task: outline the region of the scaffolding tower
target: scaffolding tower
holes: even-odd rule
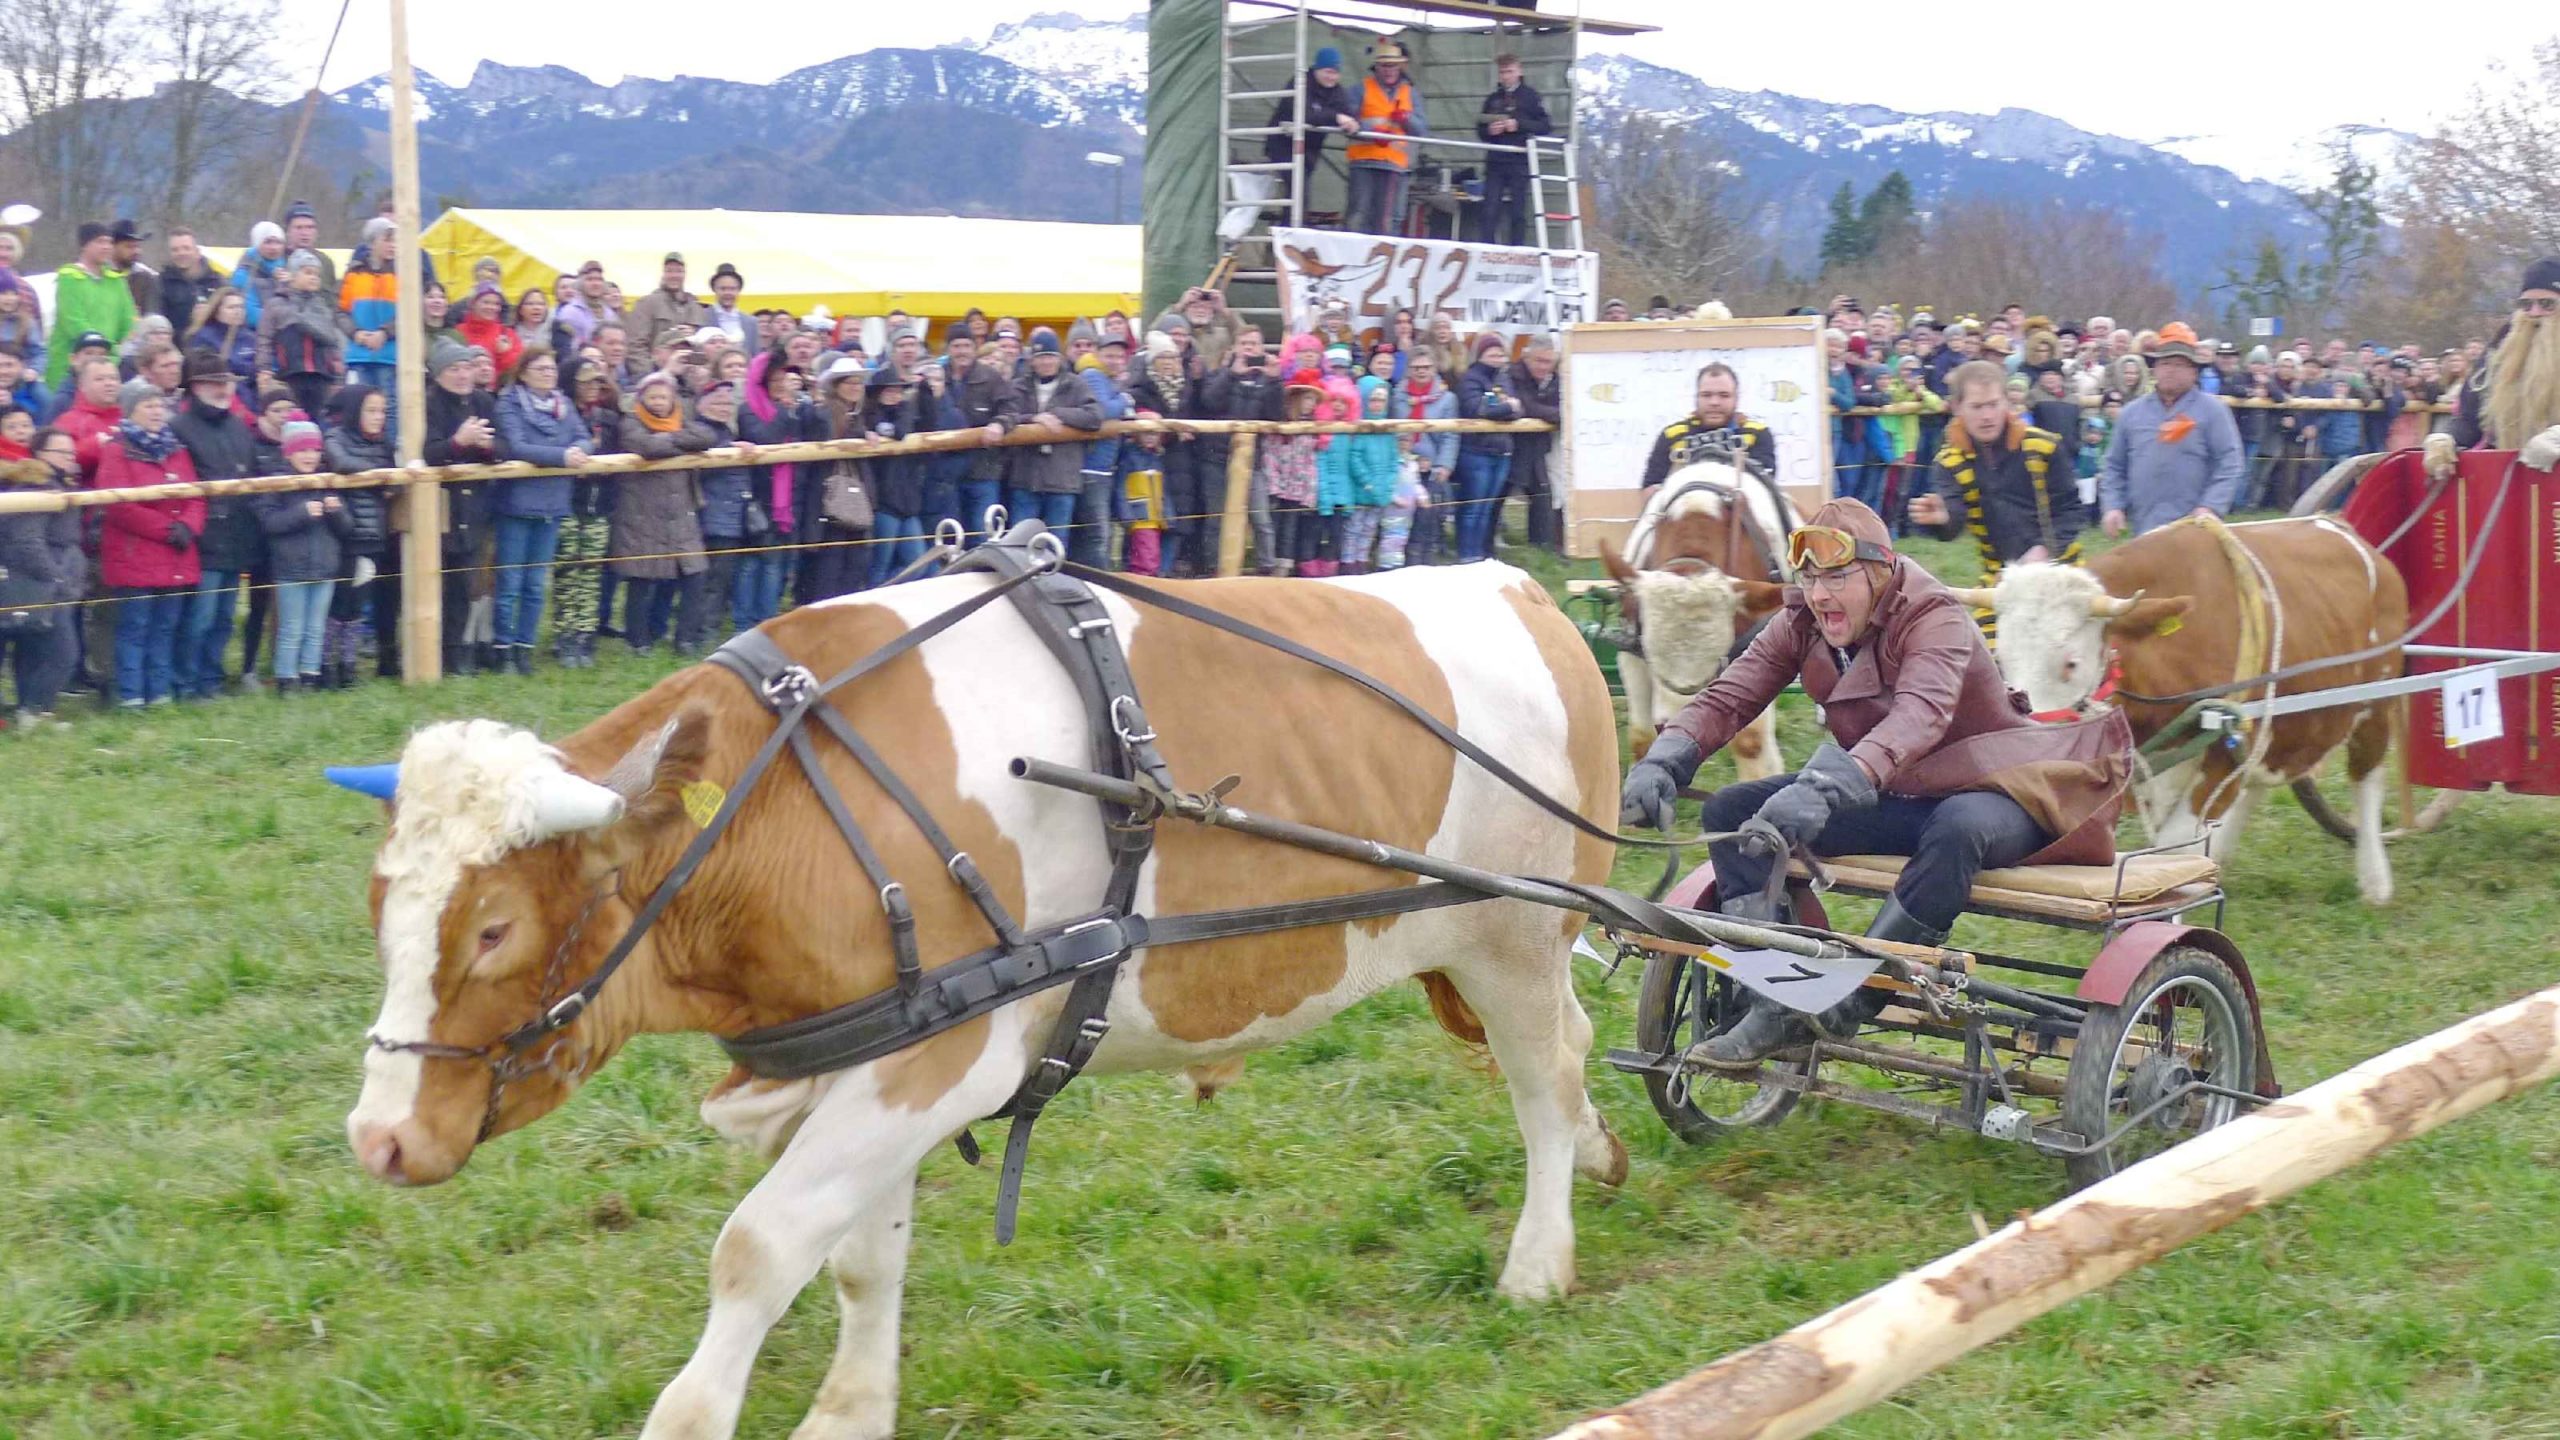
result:
[[[1577,0],[1570,15],[1455,0],[1219,0],[1218,71],[1219,173],[1216,192],[1220,259],[1211,278],[1231,288],[1230,307],[1250,320],[1280,317],[1275,226],[1303,227],[1339,219],[1321,203],[1337,185],[1334,174],[1305,167],[1307,72],[1317,49],[1330,44],[1344,51],[1345,84],[1356,89],[1367,68],[1359,46],[1396,39],[1413,55],[1406,72],[1434,122],[1432,136],[1356,133],[1342,139],[1401,142],[1415,156],[1404,213],[1393,218],[1394,238],[1410,238],[1420,216],[1426,238],[1459,238],[1473,211],[1461,177],[1472,161],[1478,183],[1491,152],[1514,150],[1475,139],[1472,121],[1480,98],[1492,85],[1491,56],[1499,49],[1518,54],[1531,85],[1545,97],[1557,133],[1527,140],[1529,246],[1537,252],[1551,326],[1567,300],[1582,300],[1579,266],[1563,262],[1584,249],[1581,168],[1577,159],[1581,116],[1572,76],[1585,34],[1630,35],[1657,27],[1586,18]],[[1289,159],[1268,159],[1264,142],[1275,135],[1289,138]],[[1273,124],[1279,103],[1288,102],[1288,123]],[[1443,16],[1473,24],[1430,24]],[[1429,234],[1445,218],[1449,235]]]

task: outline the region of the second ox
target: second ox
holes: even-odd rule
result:
[[[1621,649],[1618,666],[1626,690],[1627,729],[1638,754],[1650,744],[1659,725],[1713,681],[1758,625],[1778,610],[1784,595],[1783,542],[1797,520],[1780,491],[1740,464],[1712,458],[1681,469],[1651,493],[1622,550],[1603,544],[1603,564],[1619,585],[1619,603],[1635,642]],[[1758,779],[1784,773],[1772,710],[1765,710],[1731,744],[1740,779]]]
[[[2272,688],[2292,695],[2398,676],[2409,605],[2402,577],[2370,544],[2340,523],[2324,518],[2243,523],[2190,518],[2153,531],[2077,567],[2045,564],[2011,566],[1996,589],[1959,592],[1996,611],[2002,674],[2039,714],[2064,714],[2109,701],[2123,706],[2138,746],[2160,741],[2135,791],[2157,844],[2185,843],[2203,835],[2216,857],[2228,855],[2252,808],[2275,784],[2306,781],[2343,744],[2355,792],[2357,877],[2365,901],[2386,904],[2393,893],[2382,828],[2386,756],[2400,701],[2377,700],[2254,719],[2250,707]],[[2214,730],[2183,696],[2331,659],[2342,659],[2269,685],[2247,685],[2208,700],[2230,724]]]

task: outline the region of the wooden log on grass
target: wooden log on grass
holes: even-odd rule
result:
[[[1772,1339],[1746,1349],[1560,1433],[1553,1440],[1775,1440],[1808,1435],[2079,1295],[2098,1289],[2184,1244],[2435,1127],[2542,1083],[2560,1072],[2560,987],[2552,987],[2420,1039],[2205,1133]]]

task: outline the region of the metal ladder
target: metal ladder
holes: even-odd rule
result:
[[[1298,184],[1298,165],[1294,159],[1275,162],[1260,159],[1262,140],[1274,134],[1295,134],[1291,128],[1268,125],[1270,105],[1294,95],[1297,115],[1305,115],[1305,56],[1309,55],[1309,13],[1302,2],[1295,9],[1291,53],[1238,54],[1237,43],[1240,29],[1268,27],[1270,16],[1239,17],[1237,6],[1222,1],[1220,27],[1220,176],[1217,189],[1217,222],[1223,226],[1229,211],[1246,206],[1259,211],[1246,235],[1232,240],[1220,235],[1229,282],[1277,284],[1277,257],[1271,230],[1275,211],[1292,227],[1305,224],[1305,199]],[[1253,89],[1240,67],[1285,63],[1291,80],[1283,89]],[[1259,319],[1286,319],[1278,306],[1231,307],[1238,316]],[[1276,188],[1272,194],[1248,199],[1238,181],[1245,177],[1268,180]],[[1238,156],[1238,141],[1253,142],[1244,150],[1245,159]]]
[[[1583,216],[1575,145],[1571,136],[1532,136],[1527,143],[1530,184],[1529,199],[1542,284],[1550,303],[1548,328],[1551,334],[1563,326],[1567,301],[1573,302],[1579,318],[1590,318],[1590,296],[1584,291],[1579,266],[1564,272],[1569,283],[1559,286],[1555,260],[1558,251],[1552,226],[1561,223],[1566,254],[1583,250]],[[1548,186],[1562,186],[1565,209],[1555,210],[1549,205]]]

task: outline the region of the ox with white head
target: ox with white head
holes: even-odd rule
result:
[[[1767,567],[1758,535],[1782,534],[1785,521],[1762,490],[1727,464],[1690,466],[1707,485],[1667,484],[1655,492],[1622,554],[1615,547],[1602,546],[1603,563],[1619,587],[1620,607],[1641,646],[1620,656],[1631,740],[1639,751],[1651,742],[1655,729],[1718,676],[1739,638],[1783,603],[1784,586],[1765,580],[1740,580],[1721,567]],[[1765,714],[1735,738],[1733,749],[1743,779],[1777,773],[1783,767],[1775,741],[1773,717]],[[1748,521],[1726,497],[1737,494],[1770,514]]]
[[[681,808],[674,789],[697,771],[707,727],[697,714],[665,725],[600,784],[572,773],[561,754],[528,731],[489,720],[440,723],[419,731],[404,750],[393,794],[357,783],[389,801],[391,828],[376,860],[371,894],[386,998],[368,1039],[362,1092],[347,1121],[350,1144],[371,1174],[396,1184],[433,1184],[458,1172],[480,1141],[530,1122],[561,1103],[630,1033],[584,1018],[528,1047],[522,1071],[499,1083],[500,1038],[528,1023],[593,970],[630,915],[614,888],[622,859]]]
[[[2036,563],[2008,566],[1995,589],[1956,590],[1957,596],[1978,608],[1991,608],[1997,615],[1997,660],[2008,687],[2024,694],[2035,714],[2061,714],[2082,710],[2096,699],[2110,672],[2115,648],[2125,640],[2155,633],[2161,621],[2186,612],[2192,604],[2187,597],[2149,599],[2140,594],[2120,597],[2108,594],[2096,576],[2077,566]]]

